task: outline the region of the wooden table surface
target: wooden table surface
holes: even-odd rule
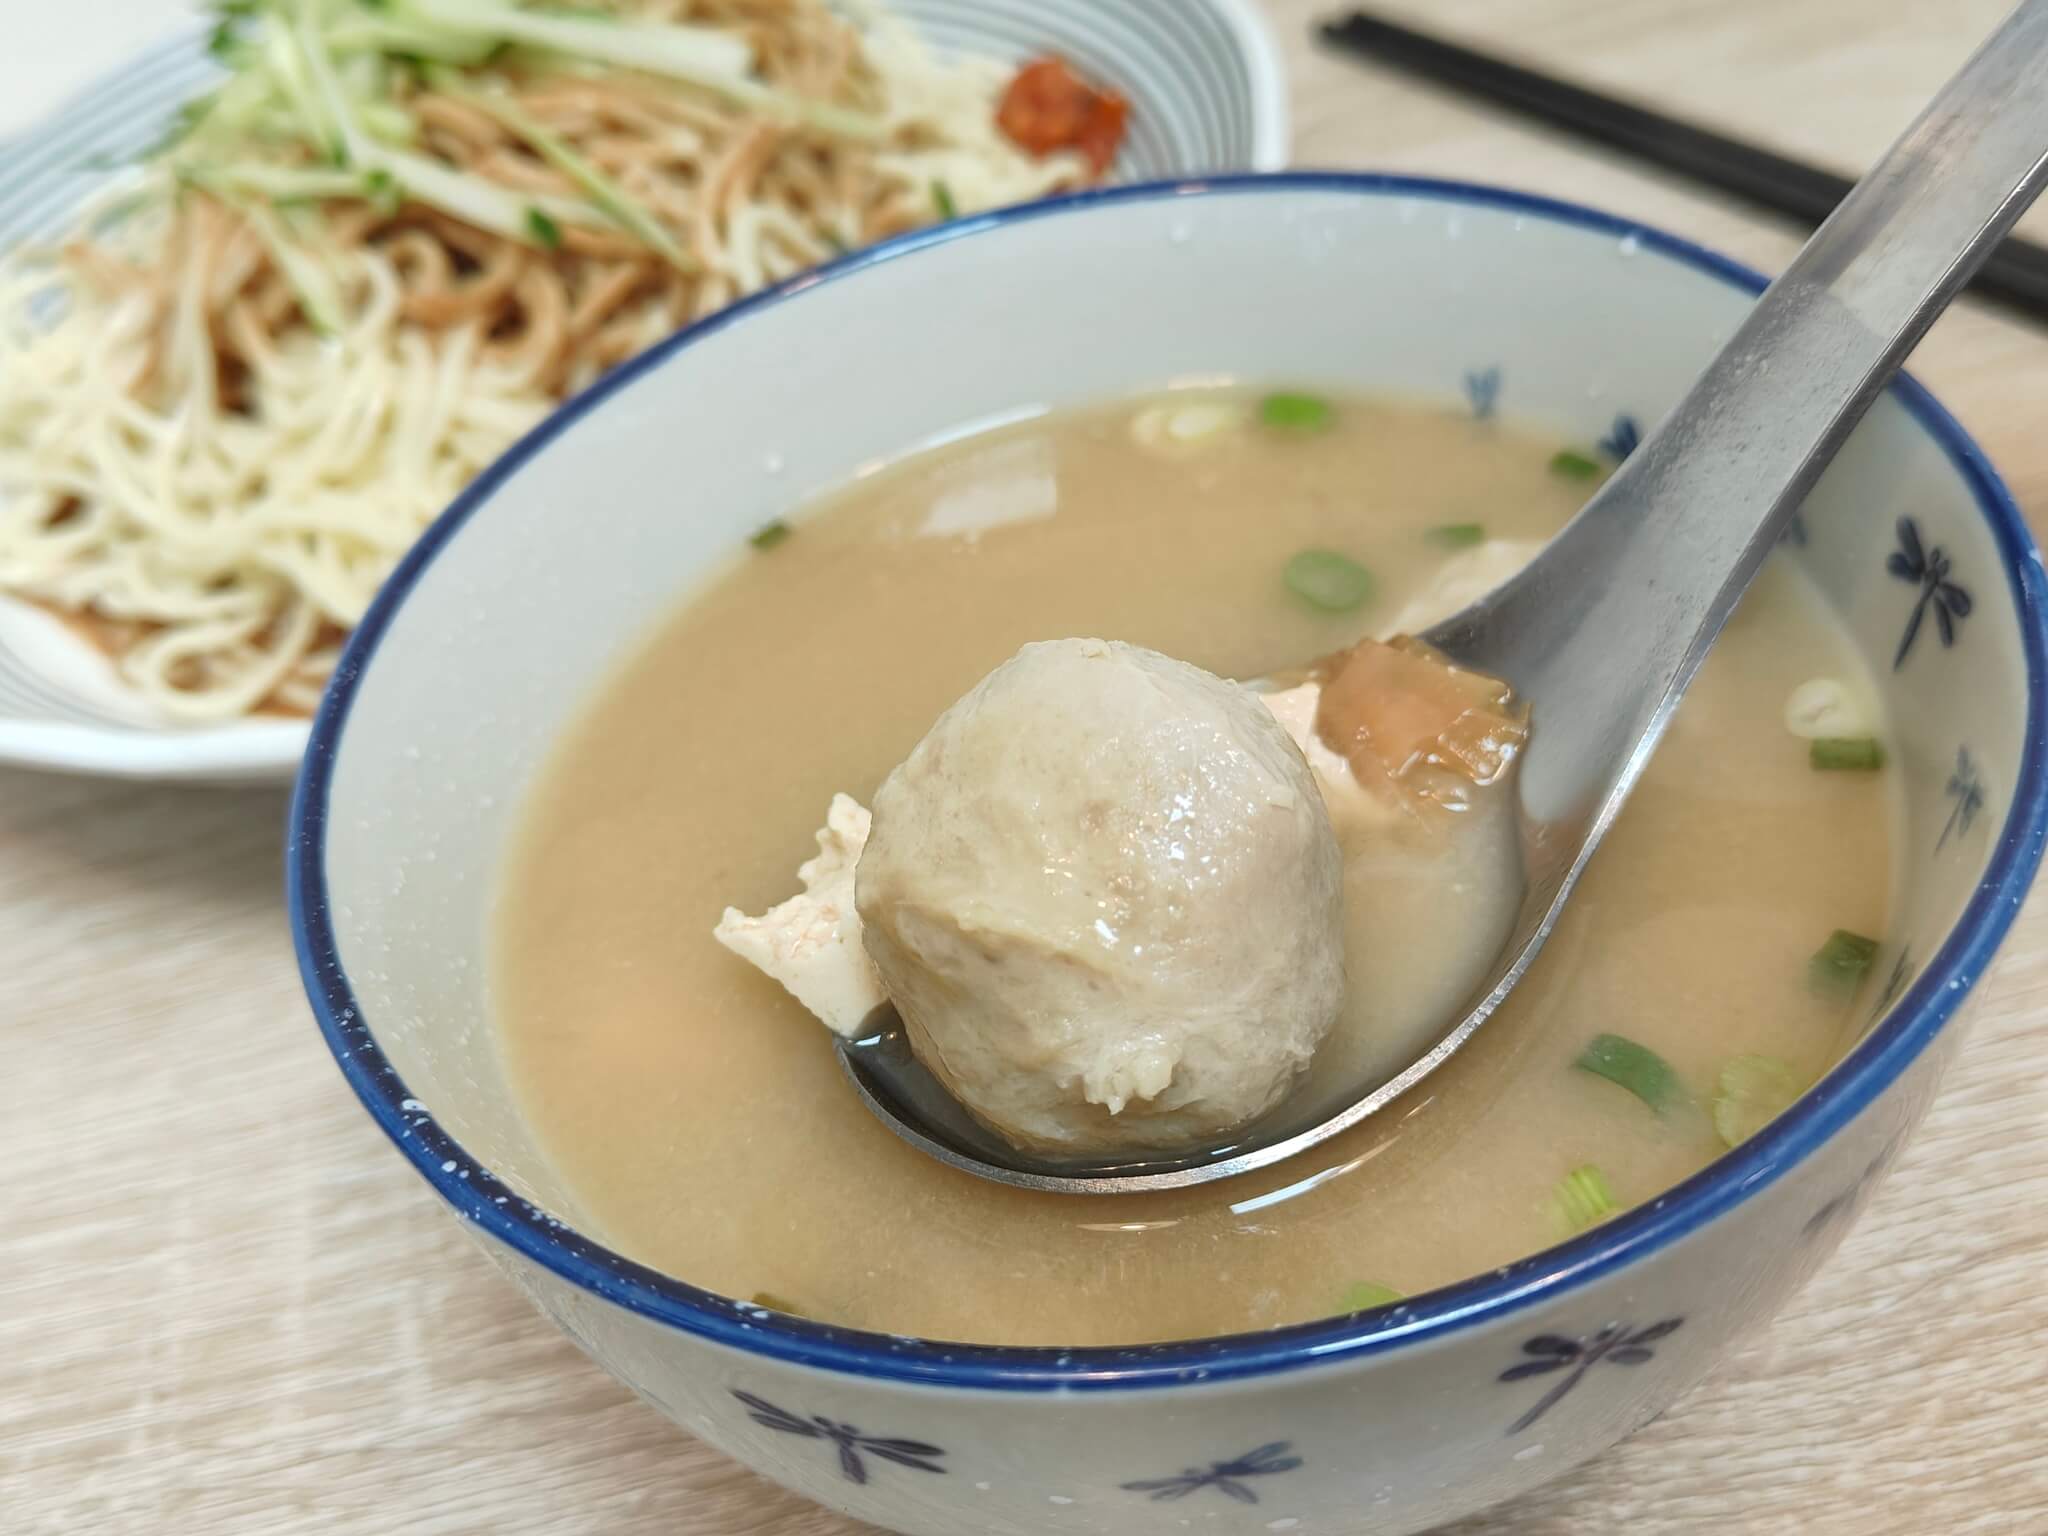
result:
[[[351,1100],[312,1026],[298,986],[280,895],[281,794],[154,789],[0,772],[0,1161],[9,1189],[0,1231],[0,1530],[10,1533],[370,1532],[838,1536],[855,1528],[784,1493],[673,1429],[591,1364],[497,1277]],[[2048,916],[2034,900],[1991,977],[1966,1050],[1922,1132],[1841,1252],[1793,1305],[1664,1419],[1559,1487],[1461,1527],[1459,1536],[1801,1532],[1801,1536],[2048,1531]],[[1406,15],[1852,171],[1875,155],[2006,7],[1993,0],[1409,0]],[[1298,159],[1307,164],[1395,168],[1508,182],[1624,211],[1773,268],[1796,248],[1793,229],[1385,74],[1317,55],[1308,38],[1319,0],[1271,0],[1294,80]],[[2048,335],[1968,305],[1939,323],[1913,365],[1979,438],[2030,511],[2048,508]],[[15,120],[167,18],[170,0],[65,0],[0,59],[0,103]]]

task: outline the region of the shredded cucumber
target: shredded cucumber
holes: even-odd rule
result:
[[[682,271],[697,264],[653,213],[598,167],[491,87],[486,66],[509,50],[545,56],[554,67],[626,69],[692,85],[823,132],[872,142],[883,135],[879,119],[770,88],[756,79],[753,45],[738,32],[714,27],[653,22],[596,11],[583,14],[550,13],[501,0],[222,0],[211,51],[233,73],[155,153],[169,155],[179,182],[271,202],[367,196],[384,204],[409,197],[482,229],[550,249],[567,226],[621,229]],[[421,77],[486,112],[576,186],[579,197],[530,197],[419,151],[420,128],[407,103],[404,83]],[[309,154],[308,165],[263,160],[263,148]]]

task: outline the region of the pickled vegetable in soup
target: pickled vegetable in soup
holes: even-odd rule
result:
[[[492,994],[513,1088],[577,1206],[566,1215],[627,1255],[695,1284],[849,1326],[973,1342],[1083,1346],[1204,1336],[1303,1321],[1443,1285],[1522,1257],[1657,1195],[1766,1123],[1834,1061],[1868,1010],[1889,892],[1892,801],[1872,687],[1822,601],[1790,562],[1773,560],[1715,649],[1546,950],[1494,1020],[1419,1089],[1361,1126],[1271,1170],[1168,1194],[1059,1197],[997,1186],[929,1160],[870,1116],[842,1080],[825,1026],[836,996],[758,967],[712,937],[727,908],[767,915],[797,892],[799,862],[821,883],[851,874],[878,789],[964,694],[1028,643],[1082,636],[1146,648],[1226,678],[1305,682],[1262,697],[1314,771],[1341,854],[1342,1007],[1293,1091],[1312,1095],[1399,1070],[1442,1032],[1507,931],[1519,890],[1505,768],[1528,721],[1483,679],[1435,677],[1409,636],[1498,584],[1565,521],[1588,493],[1589,450],[1446,410],[1368,400],[1181,393],[1048,416],[906,459],[791,517],[784,535],[744,547],[601,690],[536,781],[502,880]],[[1835,699],[1827,730],[1873,751],[1814,753],[1794,697]],[[1270,960],[1253,901],[1227,938]]]

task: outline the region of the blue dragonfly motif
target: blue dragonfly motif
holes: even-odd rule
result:
[[[1188,1468],[1173,1477],[1126,1482],[1119,1486],[1126,1491],[1148,1494],[1152,1501],[1174,1501],[1209,1488],[1233,1500],[1245,1504],[1258,1504],[1260,1495],[1246,1480],[1288,1472],[1303,1465],[1302,1457],[1291,1455],[1291,1441],[1271,1442],[1230,1460],[1210,1463],[1206,1468]]]
[[[1462,386],[1475,419],[1484,421],[1495,417],[1502,385],[1502,371],[1497,365],[1480,370],[1467,371],[1463,376]]]
[[[1590,1370],[1602,1363],[1632,1366],[1648,1363],[1655,1355],[1652,1345],[1680,1329],[1685,1319],[1673,1317],[1633,1330],[1629,1324],[1611,1323],[1583,1339],[1547,1333],[1528,1339],[1521,1349],[1530,1358],[1502,1372],[1496,1380],[1507,1383],[1569,1369],[1569,1373],[1508,1428],[1506,1435],[1513,1438],[1534,1425],[1580,1384]]]
[[[1600,439],[1598,445],[1603,452],[1618,463],[1626,460],[1641,443],[1641,434],[1638,422],[1632,415],[1623,413],[1616,416],[1608,434]]]
[[[1918,586],[1919,592],[1893,661],[1893,671],[1901,669],[1915,642],[1928,611],[1933,612],[1943,648],[1953,646],[1957,625],[1972,612],[1973,602],[1969,592],[1951,579],[1952,563],[1941,546],[1924,544],[1914,518],[1903,515],[1896,524],[1898,548],[1887,557],[1886,570],[1895,578]]]
[[[1966,835],[1971,824],[1984,805],[1984,793],[1978,769],[1967,747],[1958,746],[1955,767],[1945,786],[1945,795],[1952,800],[1953,804],[1937,843],[1937,852],[1954,836]]]
[[[1904,1142],[1904,1132],[1894,1134],[1848,1186],[1817,1209],[1804,1225],[1803,1234],[1810,1241],[1850,1222],[1875,1183],[1895,1159]]]
[[[1917,965],[1911,960],[1908,952],[1902,947],[1875,1002],[1869,1018],[1873,1022],[1889,1008],[1917,972]]]
[[[847,1481],[863,1485],[870,1480],[866,1457],[922,1471],[943,1474],[947,1469],[936,1463],[948,1453],[934,1445],[917,1440],[868,1434],[855,1426],[818,1415],[806,1418],[793,1414],[751,1393],[733,1388],[731,1394],[749,1410],[749,1417],[758,1424],[781,1433],[825,1441],[837,1449],[840,1472]]]

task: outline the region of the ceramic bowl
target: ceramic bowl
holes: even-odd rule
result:
[[[1289,148],[1288,89],[1279,54],[1253,0],[1000,0],[887,0],[887,7],[935,46],[1009,61],[1054,51],[1123,93],[1133,103],[1128,136],[1110,178],[1131,181],[1284,166]],[[254,718],[197,728],[165,724],[73,630],[35,606],[0,595],[0,764],[141,779],[234,783],[287,782],[307,748],[307,726],[300,719]],[[206,48],[211,27],[168,39],[87,90],[31,133],[0,147],[0,248],[55,238],[70,228],[79,205],[109,189],[136,155],[158,140],[179,105],[212,87],[221,72]]]
[[[1903,379],[1878,403],[1813,496],[1781,556],[1806,564],[1884,684],[1905,791],[1895,917],[1868,987],[1869,1032],[1828,1077],[1769,1129],[1664,1196],[1552,1251],[1398,1306],[1269,1332],[1127,1349],[990,1349],[852,1332],[762,1312],[637,1266],[577,1230],[574,1208],[506,1095],[485,995],[485,926],[508,832],[535,769],[606,670],[754,528],[877,461],[1022,406],[1097,401],[1184,380],[1278,380],[1447,400],[1627,452],[1737,323],[1761,280],[1711,253],[1607,215],[1509,192],[1394,178],[1300,175],[1113,190],[918,234],[736,307],[623,370],[554,417],[471,489],[405,563],[363,626],[317,721],[294,807],[288,886],[305,982],[339,1065],[374,1117],[511,1278],[600,1362],[688,1431],[833,1509],[916,1536],[980,1533],[1411,1532],[1555,1479],[1658,1413],[1764,1321],[1837,1243],[1930,1099],[1966,1003],[2033,875],[2044,835],[2043,570],[2009,496],[1972,442],[1922,388]]]

